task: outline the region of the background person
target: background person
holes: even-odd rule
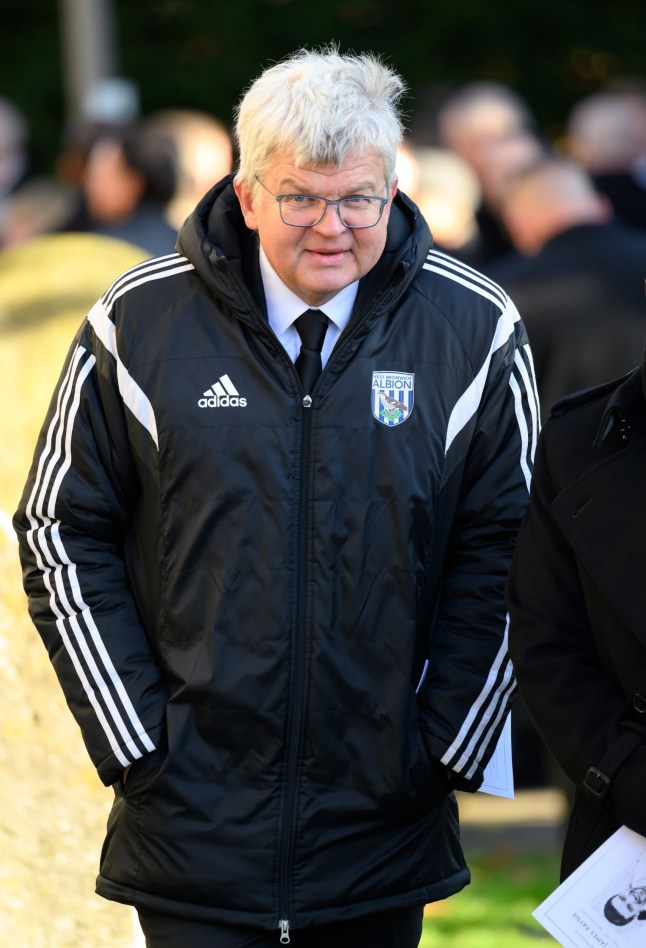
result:
[[[646,474],[646,363],[627,376],[557,402],[540,435],[528,512],[521,526],[507,586],[510,621],[510,648],[522,696],[543,739],[576,790],[563,852],[561,874],[564,879],[622,825],[646,836],[646,695],[646,643],[643,618],[646,607],[643,578],[643,542],[646,514],[643,485]]]
[[[166,214],[173,227],[179,229],[197,204],[215,182],[231,172],[233,165],[233,146],[229,132],[222,123],[207,113],[189,109],[167,109],[153,113],[148,120],[148,126],[172,143],[176,162],[176,188],[166,208]]]
[[[566,117],[563,145],[565,153],[589,173],[598,192],[604,194],[610,202],[618,218],[633,227],[646,228],[646,94],[643,86],[626,80],[603,90],[591,94],[576,102]]]
[[[515,171],[532,163],[545,151],[546,146],[538,132],[538,126],[529,106],[511,87],[495,82],[473,81],[459,86],[448,95],[438,110],[437,123],[439,143],[457,155],[471,167],[477,177],[481,193],[481,199],[476,214],[480,266],[484,267],[510,249],[512,244],[500,216],[500,202],[506,183]]]
[[[28,178],[30,173],[29,130],[27,120],[14,102],[0,95],[0,247],[5,245],[6,218],[8,203],[16,189],[20,187]]]
[[[480,201],[480,189],[476,175],[467,163],[449,149],[424,147],[413,149],[419,171],[412,190],[402,188],[415,201],[431,228],[435,249],[444,251],[466,263],[476,266],[479,259],[479,236],[476,211]]]
[[[168,222],[167,208],[177,189],[177,161],[173,141],[147,121],[138,121],[123,127],[107,128],[98,134],[89,147],[81,177],[81,189],[88,221],[87,230],[131,243],[146,250],[153,256],[173,253],[178,231]]]
[[[528,332],[534,358],[539,395],[544,414],[563,395],[616,378],[631,370],[638,363],[646,332],[646,300],[644,289],[646,234],[627,226],[615,217],[610,202],[596,190],[589,176],[572,161],[556,157],[546,157],[519,173],[510,181],[502,207],[502,218],[516,250],[488,266],[487,274],[500,283],[516,302]]]
[[[403,81],[372,57],[323,52],[301,52],[265,71],[244,96],[236,118],[241,167],[212,188],[183,227],[175,256],[142,264],[120,277],[93,308],[75,340],[45,423],[16,520],[30,607],[102,781],[116,790],[96,888],[100,895],[137,906],[149,947],[276,944],[405,947],[418,944],[424,903],[456,893],[470,881],[459,838],[455,789],[478,789],[516,687],[507,653],[503,585],[525,503],[538,416],[526,336],[514,305],[494,283],[431,249],[431,233],[416,207],[396,189],[395,160],[403,130],[397,108]]]

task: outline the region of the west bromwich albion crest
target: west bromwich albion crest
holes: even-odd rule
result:
[[[408,418],[412,412],[414,400],[414,373],[409,373],[385,371],[374,371],[372,375],[372,409],[374,417],[384,425],[392,427],[400,424]]]

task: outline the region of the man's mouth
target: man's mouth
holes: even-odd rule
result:
[[[349,252],[344,249],[310,249],[308,252],[316,256],[332,260],[336,258],[340,259]]]

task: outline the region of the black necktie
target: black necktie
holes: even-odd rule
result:
[[[301,349],[295,364],[302,381],[305,392],[310,394],[316,380],[322,369],[321,352],[328,324],[328,318],[318,310],[309,309],[294,321],[294,325],[301,339]]]

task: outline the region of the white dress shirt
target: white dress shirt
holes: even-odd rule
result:
[[[293,323],[306,309],[318,309],[328,317],[329,323],[321,353],[322,365],[324,367],[339,337],[349,322],[358,289],[358,281],[353,282],[341,290],[330,300],[320,307],[313,307],[302,300],[286,286],[268,260],[261,246],[259,259],[269,323],[272,329],[294,363],[300,352],[301,340]]]

